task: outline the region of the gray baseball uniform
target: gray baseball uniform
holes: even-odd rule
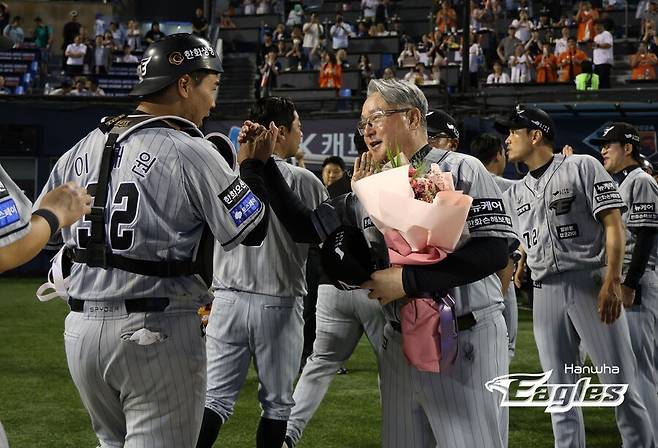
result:
[[[202,418],[206,379],[205,346],[196,309],[210,300],[207,287],[198,275],[171,277],[145,276],[114,268],[102,269],[76,263],[71,270],[69,296],[84,305],[66,317],[64,338],[69,369],[102,447],[193,447],[196,443]],[[186,260],[197,251],[204,225],[208,225],[218,242],[227,250],[235,248],[263,218],[265,206],[233,171],[192,122],[176,119],[185,132],[166,127],[144,127],[118,137],[109,185],[106,220],[107,241],[113,253],[142,260]],[[69,181],[84,185],[93,196],[99,174],[99,164],[107,136],[98,129],[91,132],[59,159],[43,192]],[[68,248],[85,248],[90,232],[90,221],[81,220],[61,232]],[[150,313],[136,307],[159,306]]]
[[[308,358],[294,391],[293,398],[295,403],[287,425],[287,436],[296,444],[299,440],[306,426],[320,405],[339,367],[343,365],[352,354],[363,334],[365,333],[379,362],[379,352],[383,342],[384,316],[379,302],[368,299],[366,291],[360,289],[347,291],[339,290],[332,285],[322,284],[318,289],[316,316],[316,338],[313,345],[313,352]]]
[[[0,248],[7,246],[19,240],[30,232],[31,207],[31,203],[0,165]],[[0,448],[8,448],[8,442],[2,426],[0,423]]]
[[[658,312],[658,275],[656,265],[658,243],[655,239],[645,271],[640,280],[639,287],[642,302],[627,309],[627,317],[629,324],[631,341],[638,365],[638,388],[651,417],[655,434],[658,425],[658,401],[655,365],[655,353]],[[626,229],[626,247],[624,259],[624,274],[628,271],[636,241],[636,230],[643,227],[658,228],[658,185],[654,179],[638,167],[628,173],[619,185],[619,191],[627,207],[622,216]]]
[[[615,409],[619,429],[625,446],[642,447],[655,446],[648,413],[638,394],[635,377],[637,364],[632,351],[626,315],[623,311],[620,317],[611,325],[603,323],[597,311],[598,301],[597,297],[605,269],[605,245],[603,227],[597,220],[597,215],[604,210],[625,207],[611,178],[599,162],[589,156],[578,155],[570,156],[556,155],[546,170],[537,178],[529,174],[519,183],[508,189],[505,195],[514,220],[515,229],[527,253],[527,263],[532,270],[535,283],[533,312],[534,332],[543,371],[553,370],[550,383],[576,383],[579,377],[564,365],[580,365],[579,346],[580,341],[596,366],[618,366],[619,374],[610,373],[614,369],[606,369],[599,377],[602,383],[629,383],[624,402]],[[563,413],[551,413],[556,447],[585,447],[585,436],[582,409],[578,407]]]
[[[292,397],[294,380],[298,372],[303,342],[302,298],[306,293],[305,266],[309,245],[295,243],[277,217],[272,215],[267,236],[260,247],[240,247],[228,254],[217,244],[215,249],[214,278],[213,285],[214,299],[207,329],[208,381],[205,406],[219,415],[224,423],[229,418],[247,374],[252,357],[259,379],[259,396],[263,417],[275,420],[287,420],[294,403]],[[284,178],[306,206],[314,208],[328,198],[328,193],[320,181],[308,170],[291,165],[275,156],[276,163]]]
[[[508,372],[506,326],[502,316],[503,302],[500,279],[494,274],[481,280],[449,291],[456,301],[455,313],[461,317],[472,313],[476,323],[470,329],[460,332],[458,357],[451,371],[436,374],[419,371],[408,363],[402,353],[402,335],[392,326],[399,323],[399,300],[384,307],[384,314],[389,323],[385,325],[380,365],[382,404],[382,443],[385,448],[408,447],[502,447],[500,397],[486,391],[484,383]],[[514,238],[511,220],[504,208],[500,191],[480,161],[468,155],[425,146],[414,156],[438,164],[441,170],[451,172],[457,189],[474,198],[467,224],[468,232],[464,240],[476,237]],[[360,227],[369,241],[382,244],[382,235],[369,221],[367,214],[354,195],[350,194],[340,198],[345,204],[337,204],[346,223]],[[455,412],[454,406],[459,406],[459,412]]]

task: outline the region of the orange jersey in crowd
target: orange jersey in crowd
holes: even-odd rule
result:
[[[542,54],[536,56],[534,62],[536,70],[536,82],[541,83],[556,82],[558,78],[557,73],[558,59],[554,54],[550,53],[547,57]],[[544,63],[544,66],[539,67],[542,62]]]
[[[592,9],[593,10],[587,11],[581,10],[576,17],[576,20],[578,23],[577,40],[578,42],[589,41],[593,39],[595,35],[594,26],[594,21],[598,19],[599,15],[596,10]]]
[[[338,64],[335,65],[331,63],[325,63],[321,65],[320,74],[320,88],[333,88],[340,89],[342,85],[342,67]]]
[[[558,64],[560,68],[560,75],[559,80],[562,82],[568,82],[574,79],[577,75],[581,73],[581,63],[589,58],[587,56],[582,50],[576,49],[577,50],[568,49],[559,55]]]
[[[638,54],[631,56],[631,66],[635,60],[638,64],[632,69],[631,76],[631,80],[640,80],[645,79],[656,80],[656,66],[658,63],[658,57],[653,53],[648,53],[643,55]]]

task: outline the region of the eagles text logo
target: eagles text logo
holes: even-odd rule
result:
[[[629,384],[592,384],[590,377],[584,376],[574,384],[549,384],[548,381],[552,373],[551,370],[545,373],[535,374],[511,374],[498,377],[485,384],[486,389],[491,392],[497,391],[502,394],[501,407],[544,407],[546,413],[558,413],[565,412],[575,407],[616,407],[622,403]]]

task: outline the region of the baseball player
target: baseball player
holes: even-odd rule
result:
[[[434,109],[430,109],[427,114],[426,119],[427,123],[428,143],[433,147],[443,149],[450,151],[458,151],[460,136],[456,121],[448,114],[442,110]]]
[[[631,341],[638,365],[638,388],[651,417],[654,434],[658,425],[658,397],[656,389],[656,375],[654,362],[656,338],[656,321],[658,317],[658,275],[656,271],[656,260],[658,249],[656,243],[656,234],[658,230],[658,183],[648,174],[642,170],[640,163],[640,139],[636,128],[626,123],[613,123],[604,129],[603,136],[590,142],[600,146],[605,170],[611,174],[627,207],[622,216],[626,231],[626,243],[622,275],[624,279],[621,286],[622,298],[627,307],[626,314],[629,325]]]
[[[533,311],[534,332],[543,371],[552,371],[550,384],[575,384],[579,377],[571,367],[580,365],[579,344],[583,345],[595,366],[616,366],[619,370],[601,368],[601,383],[629,384],[624,400],[615,410],[619,429],[625,446],[653,447],[655,442],[648,413],[639,396],[635,379],[637,364],[632,351],[628,326],[622,307],[620,284],[624,239],[620,210],[624,204],[611,178],[593,157],[554,155],[553,145],[555,130],[551,117],[540,109],[518,106],[509,119],[496,121],[496,127],[499,132],[508,134],[506,141],[510,161],[526,163],[530,171],[521,182],[511,186],[505,194],[514,222],[515,229],[527,254],[527,264],[532,270],[535,289]],[[556,447],[585,447],[585,433],[581,407],[575,407],[568,411],[551,415]]]
[[[150,45],[140,63],[140,80],[131,93],[140,98],[136,113],[106,120],[59,159],[51,174],[44,191],[72,180],[86,186],[95,197],[91,214],[60,233],[73,258],[68,290],[71,313],[66,317],[64,341],[70,373],[90,418],[101,447],[194,447],[202,421],[206,381],[206,356],[197,309],[209,301],[208,287],[199,274],[204,272],[203,260],[193,256],[204,251],[202,236],[205,226],[226,251],[243,244],[258,245],[263,241],[269,220],[269,206],[261,175],[265,161],[269,159],[278,131],[273,125],[240,148],[240,178],[198,129],[214,105],[223,66],[206,40],[187,34],[176,34]]]
[[[337,288],[325,272],[321,272],[318,290],[315,318],[316,322],[316,331],[312,354],[308,357],[296,386],[293,397],[295,403],[287,425],[285,447],[292,448],[297,444],[306,426],[320,405],[335,374],[341,373],[342,365],[350,358],[364,333],[372,347],[376,357],[379,361],[379,352],[383,341],[384,317],[381,306],[376,302],[368,299],[366,291],[362,289],[342,290]],[[362,175],[361,170],[366,166],[357,162],[354,173],[358,178]],[[368,221],[363,226],[369,228],[373,226],[368,217]],[[340,180],[329,186],[329,192],[337,184]],[[349,185],[349,177],[344,184]],[[367,158],[362,154],[363,161]]]
[[[384,447],[501,447],[499,398],[485,390],[485,382],[507,372],[507,341],[500,281],[494,272],[507,265],[508,238],[513,237],[511,220],[504,209],[499,188],[478,160],[468,155],[432,148],[428,143],[426,124],[427,100],[418,87],[395,80],[372,80],[368,88],[368,96],[362,108],[362,119],[359,126],[374,162],[384,161],[387,149],[399,146],[412,162],[435,162],[444,171],[451,171],[456,188],[473,197],[473,205],[467,222],[469,231],[465,244],[437,265],[393,267],[376,271],[361,287],[371,290],[369,297],[381,301],[386,319],[380,366],[382,405],[382,442]],[[451,369],[438,374],[419,371],[408,363],[402,352],[399,312],[403,297],[435,296],[440,291],[449,291],[456,301],[455,309],[459,331],[459,354]],[[316,239],[323,239],[336,223],[337,216],[343,224],[359,227],[370,244],[381,243],[382,235],[375,227],[368,226],[367,214],[354,195],[345,195],[321,206],[313,212],[301,209],[289,215],[291,232],[298,232],[298,238],[310,236],[309,221],[315,224]],[[267,167],[264,173],[273,198],[272,206],[276,210],[284,189]],[[348,262],[351,257],[348,246],[340,246],[343,262]],[[330,247],[341,242],[330,238],[324,245]]]
[[[91,196],[86,194],[86,190],[73,183],[68,183],[58,187],[42,197],[40,208],[31,213],[32,204],[20,189],[11,179],[0,164],[0,273],[7,271],[28,262],[44,248],[50,237],[63,227],[69,226],[90,211]],[[8,448],[8,442],[3,428],[0,423],[0,448]]]
[[[267,236],[259,248],[238,247],[229,255],[217,245],[215,252],[213,286],[214,301],[207,329],[208,379],[203,424],[197,448],[210,448],[216,440],[221,426],[231,415],[252,358],[259,378],[259,395],[262,411],[256,437],[257,447],[271,447],[280,448],[284,440],[287,421],[294,403],[292,398],[294,379],[298,375],[303,343],[303,297],[306,293],[305,268],[309,245],[294,243],[276,216],[272,215]],[[319,178],[307,170],[284,162],[297,153],[302,137],[301,124],[293,103],[288,98],[268,97],[258,101],[252,110],[250,120],[262,124],[273,122],[279,127],[279,136],[275,146],[273,158],[288,184],[306,207],[314,208],[329,197]]]

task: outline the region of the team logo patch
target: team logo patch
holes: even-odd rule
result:
[[[566,214],[570,212],[572,204],[575,199],[575,195],[569,197],[561,198],[553,200],[549,205],[549,209],[554,210],[557,216]]]
[[[658,216],[655,209],[655,203],[634,203],[631,208],[631,211],[629,217],[629,221],[658,221]]]
[[[490,226],[501,225],[509,227],[512,227],[511,219],[505,212],[505,208],[501,199],[493,198],[483,198],[479,199],[474,199],[470,208],[467,222],[469,230],[473,230],[484,227]]]
[[[20,220],[20,215],[17,208],[16,204],[13,199],[10,198],[0,201],[0,229],[4,228]]]
[[[250,191],[249,191],[235,207],[230,210],[231,217],[236,226],[240,226],[248,220],[252,216],[259,211],[262,205],[258,198]]]
[[[525,213],[529,211],[530,211],[530,204],[528,203],[517,208],[517,215],[520,216]]]
[[[374,227],[374,225],[371,218],[369,217],[365,217],[363,220],[363,230],[365,230],[371,227]]]
[[[215,57],[215,52],[212,47],[208,46],[202,46],[183,51],[184,57],[188,60],[193,60],[199,58]]]
[[[577,224],[569,224],[556,227],[558,239],[562,240],[575,238],[579,236],[579,230]]]
[[[140,61],[138,71],[138,73],[140,81],[146,76],[147,72],[147,67],[151,60],[152,60],[152,56],[147,57],[149,58],[144,58]]]
[[[170,64],[175,65],[177,66],[182,64],[184,60],[183,55],[179,52],[177,51],[170,54],[168,60]]]
[[[247,185],[238,177],[230,186],[219,195],[219,197],[227,210],[230,210],[244,198],[250,191]]]

